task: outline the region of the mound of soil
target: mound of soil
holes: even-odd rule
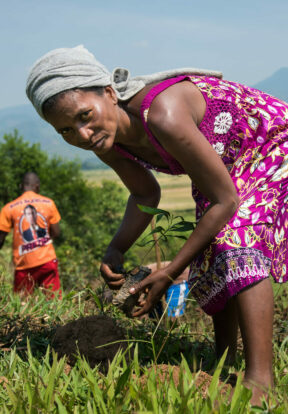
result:
[[[179,385],[180,366],[169,366],[165,364],[159,364],[150,368],[149,367],[149,372],[153,370],[157,376],[159,383],[163,383],[169,381],[172,372],[173,381],[176,387]],[[207,395],[207,392],[212,379],[212,377],[207,373],[203,371],[199,371],[193,375],[195,375],[195,384],[201,393],[204,399]],[[232,388],[230,384],[226,384],[219,380],[219,387],[221,395],[225,395],[231,392]],[[146,384],[147,380],[147,375],[142,375],[139,380],[142,385]]]
[[[52,342],[52,346],[60,358],[66,355],[68,359],[68,363],[73,366],[75,364],[77,353],[84,357],[92,368],[100,363],[99,367],[103,372],[107,372],[110,360],[111,362],[119,349],[126,349],[128,343],[124,342],[113,343],[114,341],[125,341],[125,336],[121,328],[115,322],[112,318],[104,315],[97,315],[93,316],[84,317],[57,328]]]

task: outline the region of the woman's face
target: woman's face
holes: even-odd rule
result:
[[[60,97],[52,108],[45,112],[45,118],[68,143],[86,150],[91,150],[100,155],[104,154],[112,148],[118,128],[119,117],[118,112],[117,98],[113,89],[109,86],[104,89],[103,95],[98,95],[95,91],[73,90],[69,91]]]

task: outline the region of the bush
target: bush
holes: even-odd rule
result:
[[[65,161],[59,157],[48,158],[47,154],[41,150],[38,144],[31,145],[23,140],[15,130],[14,134],[4,135],[3,141],[0,145],[0,156],[1,160],[0,171],[0,193],[1,207],[8,202],[19,196],[21,192],[19,187],[24,173],[28,171],[33,171],[38,174],[41,182],[40,193],[53,199],[61,215],[61,237],[55,241],[55,245],[60,267],[61,277],[64,284],[64,288],[81,287],[89,280],[98,275],[98,269],[101,258],[106,247],[120,222],[126,203],[122,188],[113,182],[104,181],[101,187],[89,187],[82,175],[80,165],[74,161]]]

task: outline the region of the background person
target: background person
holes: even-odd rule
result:
[[[197,226],[170,264],[152,273],[133,292],[150,288],[146,301],[135,317],[149,312],[176,278],[190,265],[190,280],[191,292],[203,309],[213,317],[217,352],[218,357],[229,347],[229,359],[233,360],[236,350],[238,325],[242,335],[246,366],[244,382],[253,392],[252,403],[258,403],[264,389],[273,386],[272,358],[273,295],[269,274],[279,283],[287,281],[288,251],[287,247],[288,225],[287,214],[288,104],[261,92],[237,83],[220,79],[222,74],[185,68],[131,79],[126,69],[117,68],[112,74],[83,47],[53,50],[38,60],[31,69],[27,82],[27,95],[40,115],[58,131],[68,143],[94,152],[101,160],[114,169],[130,192],[126,210],[122,223],[108,247],[101,266],[102,274],[110,288],[118,289],[124,281],[122,276],[113,270],[123,263],[123,256],[142,233],[151,220],[151,216],[140,211],[137,204],[157,207],[160,197],[160,189],[155,177],[149,172],[150,168],[171,174],[187,174],[193,182],[193,194],[197,207]]]
[[[22,195],[4,206],[1,211],[0,216],[0,249],[4,245],[5,238],[13,227],[13,260],[15,268],[14,281],[14,292],[24,292],[28,294],[32,293],[35,286],[40,286],[50,291],[59,291],[61,296],[60,281],[58,270],[58,263],[52,242],[52,238],[58,237],[60,233],[59,222],[61,217],[54,202],[50,199],[39,194],[40,188],[40,181],[37,175],[32,172],[28,172],[24,175],[21,187],[22,191]]]

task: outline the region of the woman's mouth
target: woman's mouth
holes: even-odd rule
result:
[[[101,148],[104,142],[107,137],[107,135],[104,135],[103,137],[98,140],[93,144],[91,145],[90,149],[93,150]]]

